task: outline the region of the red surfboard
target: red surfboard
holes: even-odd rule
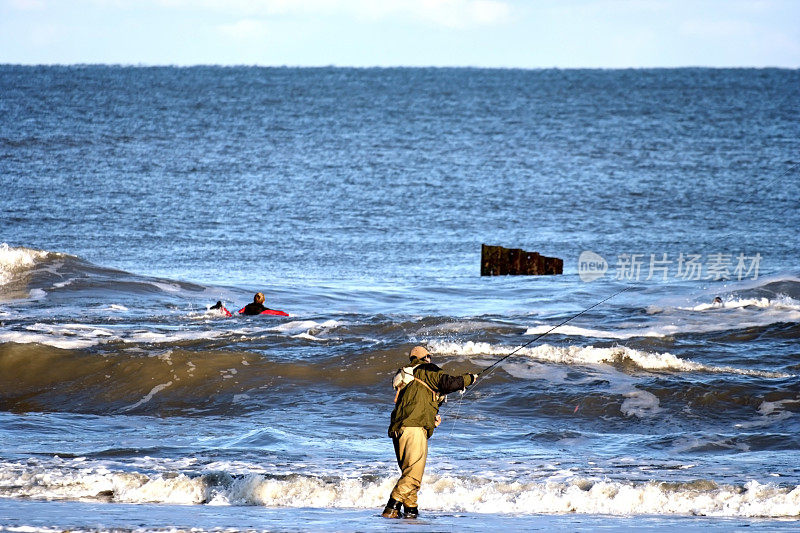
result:
[[[285,316],[289,316],[288,313],[278,310],[267,309],[267,310],[261,312],[260,315],[268,315]]]

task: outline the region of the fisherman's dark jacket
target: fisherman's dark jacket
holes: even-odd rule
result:
[[[432,437],[435,427],[435,419],[441,404],[444,400],[444,395],[463,389],[472,384],[472,376],[468,374],[457,376],[448,375],[436,365],[416,358],[411,361],[410,366],[419,365],[414,370],[414,375],[416,379],[403,388],[399,393],[395,407],[391,415],[391,421],[388,433],[391,438],[403,427],[422,427],[426,429],[428,438]]]

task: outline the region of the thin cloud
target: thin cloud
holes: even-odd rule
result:
[[[159,6],[172,9],[187,9],[213,11],[247,20],[254,20],[260,17],[289,16],[312,16],[322,18],[342,16],[356,20],[377,21],[400,18],[451,28],[464,28],[500,24],[510,20],[512,9],[509,3],[499,0],[283,0],[152,0]]]
[[[753,24],[742,20],[688,20],[681,23],[681,32],[687,35],[720,38],[738,38],[754,34],[754,29]]]
[[[8,5],[13,9],[25,11],[43,10],[46,6],[44,0],[9,0]]]
[[[419,20],[450,28],[468,28],[466,27],[492,25],[505,22],[510,18],[511,10],[510,6],[503,2],[491,0],[446,0],[430,1],[419,0],[417,1],[407,1],[385,2],[386,17],[392,16],[392,12],[400,14],[405,13]]]
[[[234,23],[220,25],[219,30],[223,36],[230,38],[243,41],[249,41],[261,39],[268,35],[269,31],[269,23],[263,20],[249,19],[243,19]]]

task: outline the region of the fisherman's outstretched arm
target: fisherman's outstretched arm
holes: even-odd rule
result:
[[[469,387],[474,381],[473,375],[468,373],[458,376],[452,376],[442,372],[437,373],[438,382],[436,387],[440,394],[449,394]]]

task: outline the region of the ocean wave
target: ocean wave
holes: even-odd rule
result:
[[[780,294],[773,298],[762,297],[758,298],[729,298],[716,303],[704,303],[689,307],[678,307],[679,310],[694,311],[703,311],[727,309],[755,308],[766,309],[785,310],[800,311],[800,301],[784,294]]]
[[[24,330],[12,330],[0,331],[0,343],[39,344],[64,349],[84,349],[113,342],[155,344],[177,344],[182,342],[213,339],[235,335],[237,331],[202,330],[190,329],[176,331],[152,329],[141,329],[130,331],[122,331],[85,324],[50,324],[36,323],[24,327]]]
[[[59,303],[68,305],[72,302],[83,304],[87,301],[103,303],[106,311],[124,311],[133,307],[148,308],[153,305],[153,297],[169,299],[178,304],[186,301],[187,297],[195,298],[199,295],[212,294],[216,297],[219,290],[184,281],[153,277],[95,265],[79,257],[63,253],[20,247],[10,247],[6,244],[0,244],[0,296],[6,300],[43,299],[57,294]],[[163,307],[163,300],[157,303]]]
[[[781,323],[800,323],[800,302],[787,296],[774,299],[756,298],[734,300],[720,304],[703,303],[692,307],[660,308],[651,306],[647,308],[648,314],[660,317],[654,323],[629,327],[621,326],[616,329],[605,329],[589,328],[566,324],[553,329],[553,325],[541,324],[527,328],[525,335],[538,335],[551,332],[555,335],[573,336],[591,338],[626,339],[651,337],[656,338],[672,337],[677,335],[734,331],[749,328],[759,328]]]
[[[567,480],[560,479],[529,482],[496,480],[474,477],[430,474],[425,476],[420,496],[426,508],[434,511],[530,514],[580,513],[610,515],[693,515],[727,517],[800,517],[800,486],[781,486],[750,481],[742,485],[722,484],[703,479],[684,482],[626,482],[575,477]],[[0,470],[0,494],[4,497],[51,500],[108,501],[119,503],[141,503],[229,505],[257,505],[271,507],[358,508],[380,508],[395,481],[396,477],[357,476],[351,477],[315,476],[299,474],[278,475],[252,474],[237,476],[224,472],[211,472],[200,475],[188,475],[180,472],[149,474],[134,472],[110,471],[103,467],[92,468],[87,465],[79,469],[35,466],[5,463]]]
[[[118,339],[117,335],[109,329],[86,324],[51,324],[35,323],[24,327],[24,330],[14,330],[0,331],[0,343],[11,342],[22,344],[28,344],[32,343],[46,345],[63,349],[86,349],[99,343]]]
[[[65,350],[40,345],[12,343],[0,346],[0,410],[35,412],[72,412],[106,414],[152,414],[168,416],[202,412],[240,416],[244,412],[263,409],[263,404],[276,396],[281,397],[285,388],[297,387],[297,380],[306,380],[331,386],[353,388],[355,379],[370,385],[384,381],[388,372],[395,367],[394,362],[385,362],[371,367],[354,369],[353,373],[331,372],[331,368],[340,369],[341,359],[294,362],[280,359],[275,360],[253,352],[217,349],[190,350],[173,346],[156,346],[145,350],[135,346],[114,348],[108,353],[87,353],[82,350]]]
[[[6,243],[0,243],[0,286],[10,283],[17,274],[24,272],[33,268],[38,264],[50,257],[60,255],[52,252],[21,247],[11,247]]]
[[[708,365],[681,358],[667,352],[653,353],[620,346],[600,348],[592,346],[571,346],[559,347],[546,344],[522,348],[515,354],[532,360],[571,365],[624,364],[632,364],[642,370],[659,371],[726,373],[773,378],[793,377],[789,374],[724,366]],[[477,356],[505,356],[518,348],[471,341],[463,343],[433,341],[428,344],[431,351],[438,354],[465,356],[473,359]],[[477,364],[481,364],[480,359],[473,361]]]
[[[4,331],[0,333],[0,344],[5,343],[28,344],[40,344],[62,349],[85,349],[96,345],[100,342],[97,338],[91,339],[85,336],[81,338],[54,337],[52,332],[34,332],[12,331]]]
[[[195,341],[207,341],[240,337],[255,338],[266,333],[277,333],[287,337],[317,341],[332,340],[326,334],[343,324],[335,320],[321,321],[305,320],[278,324],[230,329],[217,329],[194,326],[177,329],[173,326],[145,326],[132,329],[100,327],[89,324],[56,324],[36,323],[20,328],[0,331],[0,343],[39,344],[65,349],[83,349],[114,342],[144,344],[176,344]],[[199,320],[218,319],[224,316],[217,310],[209,310],[202,314],[189,315],[190,319]],[[117,313],[128,311],[126,307],[115,304],[105,308],[106,311]]]

